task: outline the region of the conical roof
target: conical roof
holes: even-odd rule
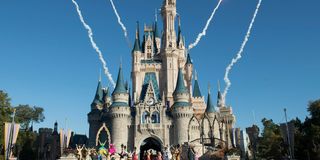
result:
[[[187,93],[188,93],[188,91],[184,83],[184,77],[182,71],[182,70],[183,69],[179,68],[178,75],[178,77],[175,90],[174,93],[174,94]]]
[[[211,113],[215,112],[215,109],[213,104],[212,103],[210,91],[208,93],[207,106],[206,111],[207,113]]]
[[[124,81],[122,69],[122,66],[120,66],[118,74],[116,86],[112,94],[122,94],[127,93],[127,92]]]

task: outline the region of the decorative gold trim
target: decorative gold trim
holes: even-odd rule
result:
[[[107,128],[105,123],[103,123],[103,124],[98,131],[96,137],[96,146],[98,146],[99,138],[99,136],[101,132],[103,129],[107,132],[108,138],[108,146],[109,146],[111,142],[111,138],[109,129]]]

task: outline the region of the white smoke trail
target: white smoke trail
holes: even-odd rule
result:
[[[78,3],[74,0],[72,0],[72,1],[75,6],[80,19],[80,20],[85,28],[88,32],[88,36],[90,40],[92,46],[98,54],[100,60],[103,65],[104,72],[108,78],[111,84],[115,87],[115,83],[109,70],[107,67],[106,62],[103,57],[103,55],[101,51],[95,42],[93,38],[93,33],[91,28],[85,21],[83,17],[80,9]]]
[[[130,39],[129,41],[127,30],[125,26],[122,22],[120,17],[115,6],[113,2],[113,0],[110,0],[110,2],[114,11],[115,14],[117,18],[118,22],[122,29],[124,33],[124,35],[128,44],[129,48],[131,48]]]
[[[188,46],[188,50],[189,50],[195,47],[200,41],[202,37],[206,35],[206,32],[215,14],[223,0],[219,0],[219,1],[217,5],[214,9],[204,28],[202,32],[200,33],[195,41],[196,42],[194,42]]]
[[[238,60],[242,58],[242,54],[245,47],[249,39],[253,25],[255,21],[255,19],[258,13],[260,6],[262,2],[262,0],[259,0],[258,5],[257,3],[256,9],[255,11],[252,19],[247,32],[243,42],[238,53],[237,53],[236,57],[232,59],[231,63],[227,66],[224,78],[224,80],[226,84],[226,86],[223,93],[223,100],[225,101],[226,96],[231,85],[231,82],[229,78],[229,74],[232,68],[238,61]]]

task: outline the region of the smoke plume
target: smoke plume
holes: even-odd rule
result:
[[[115,87],[115,83],[112,77],[111,73],[110,73],[105,60],[104,61],[103,55],[101,51],[95,42],[93,38],[93,33],[91,28],[85,21],[83,17],[80,9],[78,3],[74,0],[72,0],[72,1],[76,8],[78,15],[80,19],[80,20],[85,28],[88,32],[88,36],[90,40],[92,46],[98,54],[99,58],[99,59],[103,65],[104,72],[105,74],[108,78],[111,84]]]
[[[257,3],[256,9],[255,11],[252,19],[247,32],[243,42],[242,43],[242,44],[239,51],[238,52],[235,58],[232,59],[231,63],[227,66],[224,78],[224,80],[226,84],[226,86],[223,93],[223,98],[225,101],[226,96],[231,85],[231,82],[229,78],[229,74],[233,66],[242,58],[242,54],[247,43],[249,39],[253,25],[255,21],[255,19],[257,15],[262,2],[262,0],[259,0],[258,5]]]
[[[124,33],[124,35],[128,44],[129,48],[131,48],[130,39],[129,41],[127,30],[125,26],[122,22],[120,17],[115,6],[113,2],[113,0],[110,0],[110,2],[114,11],[115,14],[118,20],[118,22],[122,29]]]
[[[200,41],[202,37],[206,35],[206,32],[215,14],[223,0],[219,0],[218,4],[217,5],[214,9],[212,13],[211,14],[210,18],[208,19],[206,24],[202,32],[200,33],[195,41],[196,42],[194,42],[188,46],[188,50],[192,49],[193,48],[198,45],[198,44]]]

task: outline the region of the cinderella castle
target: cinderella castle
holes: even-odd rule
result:
[[[122,66],[120,66],[114,91],[110,88],[103,88],[99,79],[95,96],[91,106],[91,110],[88,114],[89,130],[89,146],[98,146],[101,144],[114,144],[118,152],[122,144],[128,147],[129,151],[136,147],[138,152],[142,152],[148,149],[152,149],[160,151],[165,147],[180,144],[192,144],[200,149],[205,145],[217,146],[221,141],[228,146],[232,146],[230,131],[233,127],[235,122],[235,117],[230,106],[226,106],[219,90],[217,94],[217,103],[212,102],[210,89],[206,100],[201,93],[198,77],[194,72],[193,63],[185,45],[185,41],[180,24],[180,17],[177,18],[176,5],[176,0],[164,0],[161,9],[161,13],[163,21],[163,31],[160,32],[156,22],[150,26],[145,25],[141,43],[141,39],[138,25],[136,31],[134,46],[132,52],[132,68],[131,73],[132,85],[132,91],[129,87],[128,83],[124,82]],[[178,20],[178,28],[176,31],[176,20]]]

